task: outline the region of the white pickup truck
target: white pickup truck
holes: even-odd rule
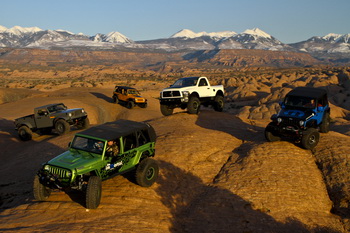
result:
[[[163,115],[166,116],[173,114],[173,109],[179,107],[182,109],[187,109],[190,114],[197,114],[199,110],[201,104],[205,106],[212,105],[215,110],[222,112],[224,105],[224,89],[223,85],[211,86],[207,78],[205,77],[185,77],[177,80],[174,84],[169,87],[162,90],[160,94],[160,108]]]

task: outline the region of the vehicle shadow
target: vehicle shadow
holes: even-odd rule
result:
[[[109,103],[113,103],[113,101],[112,97],[106,96],[105,94],[97,92],[89,92],[96,97],[104,100]]]
[[[21,141],[18,137],[12,121],[6,119],[0,118],[0,146],[1,150],[0,157],[1,162],[0,173],[0,212],[8,208],[13,208],[20,205],[34,202],[32,191],[33,181],[35,175],[42,163],[47,161],[66,150],[66,149],[48,142],[54,136],[41,136],[29,141]],[[67,145],[71,138],[71,132],[67,135],[59,137],[63,144]]]
[[[261,143],[266,141],[264,137],[264,128],[255,125],[253,121],[249,124],[244,122],[239,118],[232,114],[227,113],[223,112],[217,112],[213,110],[201,110],[198,116],[196,123],[199,126],[203,128],[220,131],[227,133],[243,141],[250,141],[258,143]]]
[[[289,218],[283,223],[277,221],[263,210],[254,210],[250,203],[246,201],[226,188],[215,185],[204,184],[200,178],[195,176],[190,172],[184,170],[168,162],[158,160],[161,169],[161,173],[157,182],[158,186],[156,191],[161,197],[161,201],[169,210],[172,216],[171,221],[170,232],[268,232],[339,232],[329,228],[317,226],[312,229],[296,219]]]
[[[233,153],[238,154],[240,159],[246,157],[250,147],[251,148],[259,144],[265,143],[266,141],[264,134],[265,128],[260,127],[255,125],[253,121],[249,124],[243,121],[237,117],[231,114],[222,112],[218,112],[211,110],[201,110],[198,116],[196,123],[200,127],[213,130],[224,132],[231,135],[236,138],[242,141],[242,145],[233,149]]]

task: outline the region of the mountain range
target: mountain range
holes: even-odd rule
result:
[[[172,51],[187,50],[205,50],[228,49],[253,49],[277,51],[282,51],[305,52],[322,59],[339,59],[346,62],[350,62],[350,34],[343,35],[331,33],[325,36],[315,36],[300,42],[290,44],[286,44],[258,28],[248,29],[241,33],[237,33],[233,31],[213,32],[202,32],[196,33],[188,29],[184,29],[167,38],[139,41],[134,41],[126,36],[118,32],[113,32],[106,34],[99,33],[93,36],[85,35],[81,33],[77,34],[64,30],[43,30],[37,27],[23,27],[17,26],[10,28],[0,26],[0,47],[55,49],[59,48],[72,49],[77,48],[91,50],[101,49],[105,50],[132,49],[146,49]]]

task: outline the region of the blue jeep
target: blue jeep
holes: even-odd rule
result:
[[[322,89],[307,87],[297,87],[291,91],[285,96],[284,101],[280,103],[281,109],[277,114],[272,115],[271,120],[272,120],[265,129],[265,137],[269,142],[281,140],[282,137],[292,138],[296,143],[300,143],[303,148],[308,149],[313,149],[318,143],[320,137],[319,132],[326,133],[329,131],[330,119],[330,109],[326,90]]]

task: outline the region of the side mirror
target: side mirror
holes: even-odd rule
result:
[[[277,119],[277,114],[273,114],[270,119],[273,121],[276,119]]]
[[[282,109],[286,108],[285,107],[285,104],[281,101],[280,100],[279,104]]]

